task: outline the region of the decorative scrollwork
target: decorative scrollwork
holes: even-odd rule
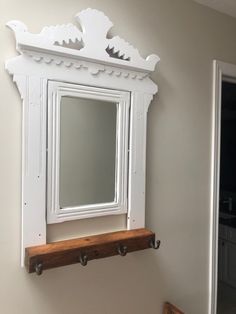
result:
[[[14,32],[18,51],[22,54],[29,52],[34,55],[38,50],[42,54],[41,58],[45,60],[44,54],[50,54],[54,55],[58,51],[61,56],[81,57],[87,61],[95,60],[99,62],[127,67],[131,67],[136,70],[140,71],[142,70],[152,72],[160,58],[156,55],[149,55],[146,59],[142,58],[137,49],[118,36],[111,38],[107,38],[108,33],[113,24],[103,12],[89,8],[82,11],[76,15],[76,21],[80,24],[81,30],[71,23],[67,24],[52,26],[45,26],[39,34],[34,34],[28,31],[27,27],[23,22],[15,20],[8,22],[6,25]]]

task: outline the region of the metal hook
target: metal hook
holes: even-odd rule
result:
[[[119,254],[119,255],[124,256],[127,254],[127,246],[125,246],[121,244],[120,243],[117,250]]]
[[[158,249],[160,247],[161,241],[159,240],[155,240],[155,238],[153,238],[149,241],[151,242],[149,243],[151,248],[156,249]]]
[[[80,262],[82,266],[86,266],[88,261],[88,256],[86,254],[82,254],[81,252],[79,259]]]
[[[43,271],[43,264],[41,263],[36,263],[35,266],[35,271],[37,275],[41,275]]]

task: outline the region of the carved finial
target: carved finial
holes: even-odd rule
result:
[[[27,28],[25,24],[22,22],[17,20],[13,20],[11,21],[10,21],[5,25],[9,28],[16,34],[17,33],[27,32]]]
[[[102,12],[95,9],[88,8],[88,9],[82,11],[76,15],[76,19],[81,26],[83,33],[83,39],[84,47],[81,52],[89,55],[94,54],[94,48],[96,45],[96,53],[100,56],[107,57],[106,49],[108,45],[107,36],[108,31],[113,25],[107,16]]]
[[[150,65],[150,67],[154,67],[152,68],[154,69],[156,65],[160,60],[160,57],[154,54],[150,55],[146,58],[147,63],[148,61]]]
[[[88,8],[88,9],[82,11],[77,14],[76,13],[76,18],[79,23],[81,26],[84,33],[88,33],[91,31],[92,33],[97,32],[101,33],[105,38],[109,30],[113,25],[113,24],[107,16],[102,12],[95,9]]]

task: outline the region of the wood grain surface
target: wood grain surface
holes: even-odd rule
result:
[[[184,314],[184,312],[183,312],[175,306],[169,303],[170,302],[165,302],[163,312],[163,314]]]
[[[120,231],[111,233],[103,234],[80,238],[50,243],[43,245],[25,248],[25,267],[29,273],[35,272],[35,266],[38,264],[42,264],[43,270],[72,264],[80,262],[80,256],[87,256],[88,262],[91,260],[117,255],[119,246],[127,248],[127,253],[150,248],[150,241],[155,240],[155,235],[153,232],[143,228],[144,229],[138,229],[126,231]]]

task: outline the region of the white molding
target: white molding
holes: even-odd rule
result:
[[[47,159],[47,130],[48,86],[53,82],[62,82],[65,86],[71,84],[76,85],[81,90],[83,85],[86,91],[90,91],[90,97],[95,92],[96,97],[100,97],[98,93],[119,99],[122,117],[120,117],[124,149],[120,151],[123,155],[120,168],[123,184],[118,186],[121,190],[119,204],[109,204],[109,208],[104,204],[92,209],[84,208],[84,214],[81,207],[80,217],[74,212],[74,218],[82,218],[97,215],[127,213],[127,229],[131,229],[144,227],[145,221],[145,195],[146,133],[147,111],[153,95],[157,93],[157,86],[149,77],[160,58],[154,54],[143,59],[137,50],[118,36],[107,38],[107,34],[112,25],[111,21],[103,13],[96,10],[86,9],[75,16],[82,29],[82,32],[73,24],[44,27],[39,34],[31,34],[22,22],[16,21],[7,22],[8,27],[13,30],[16,40],[16,48],[20,54],[5,63],[6,69],[16,83],[23,102],[22,163],[22,266],[23,264],[25,247],[46,243],[46,214],[47,210],[46,187],[48,177],[46,172],[47,166],[53,159]],[[48,217],[48,222],[57,222],[70,219],[57,211],[57,215]],[[127,144],[129,139],[129,158],[127,156]],[[75,45],[79,45],[84,47],[76,50]],[[130,111],[128,116],[128,103],[130,103]],[[72,220],[73,208],[69,216]],[[126,189],[128,198],[124,199]],[[47,200],[49,205],[51,200]],[[127,136],[129,130],[129,138]]]
[[[23,136],[22,163],[22,236],[22,247],[41,244],[46,242],[46,234],[45,211],[44,213],[46,192],[45,188],[46,174],[46,157],[45,153],[46,149],[46,128],[42,129],[42,125],[46,125],[46,89],[47,80],[43,78],[33,77],[28,77],[26,76],[24,80],[24,96],[22,93],[23,103],[23,128],[22,132]],[[22,265],[24,261],[24,254],[22,254]],[[22,83],[22,77],[20,77],[20,82]],[[18,80],[19,76],[14,78]]]
[[[145,189],[146,167],[146,133],[147,113],[149,105],[152,99],[153,95],[140,93],[141,92],[133,92],[131,100],[131,110],[130,133],[130,151],[129,162],[130,166],[129,169],[129,194],[128,201],[129,199],[128,225],[128,229],[133,229],[138,228],[145,225],[145,210],[142,209],[145,208]]]
[[[218,233],[219,215],[219,211],[220,167],[220,147],[221,125],[221,103],[222,81],[223,79],[227,79],[225,80],[236,78],[236,65],[225,63],[220,61],[214,60],[213,65],[213,105],[212,128],[212,141],[211,174],[211,205],[210,228],[210,238],[209,277],[209,303],[208,314],[216,314],[217,308],[217,303],[218,261]]]
[[[7,26],[13,30],[16,40],[16,48],[21,53],[29,53],[37,62],[41,61],[49,63],[56,58],[49,55],[52,54],[59,58],[61,57],[77,59],[92,62],[112,65],[119,68],[129,68],[137,71],[150,73],[155,69],[156,63],[161,59],[156,55],[150,55],[145,59],[141,57],[137,49],[118,36],[111,38],[107,38],[108,33],[113,24],[105,14],[97,10],[88,8],[77,14],[75,18],[82,29],[82,33],[73,23],[46,27],[45,26],[39,34],[33,34],[29,32],[25,24],[20,21],[15,20],[7,22]],[[79,50],[68,48],[69,43],[83,42],[83,48]],[[110,49],[111,55],[106,51]],[[101,66],[99,70],[104,70]],[[62,62],[62,59],[57,61]]]
[[[48,167],[47,202],[47,223],[56,223],[70,220],[95,217],[107,215],[119,214],[123,214],[127,213],[127,198],[128,158],[128,149],[129,127],[128,127],[130,100],[129,93],[115,90],[111,90],[72,84],[61,82],[50,81],[48,87]],[[116,103],[118,108],[117,113],[117,134],[116,183],[116,198],[114,202],[108,203],[93,204],[74,207],[60,208],[59,199],[59,182],[60,138],[60,103],[63,96],[92,99]]]

